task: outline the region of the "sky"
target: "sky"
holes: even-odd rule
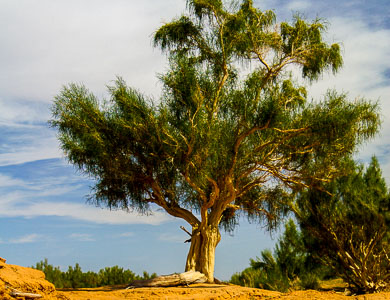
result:
[[[0,0],[0,257],[4,257],[9,264],[31,266],[47,257],[49,263],[64,270],[78,262],[84,271],[97,271],[104,267],[117,265],[140,274],[144,271],[166,274],[184,271],[185,261],[189,245],[182,243],[189,237],[178,227],[182,225],[190,229],[185,222],[158,211],[149,216],[104,209],[88,204],[87,199],[93,182],[79,173],[73,166],[68,164],[59,147],[55,132],[47,123],[51,116],[50,109],[53,99],[63,86],[72,82],[83,83],[100,98],[107,96],[107,88],[119,75],[130,85],[155,99],[159,98],[161,87],[156,75],[167,70],[167,58],[151,45],[152,35],[160,26],[183,13],[186,5],[184,0]],[[318,99],[330,88],[347,93],[352,101],[359,97],[379,102],[381,107],[382,127],[377,137],[362,147],[356,158],[366,164],[374,154],[378,157],[386,182],[390,184],[390,1],[384,0],[307,1],[266,0],[253,2],[261,10],[274,9],[279,22],[289,21],[294,13],[298,12],[309,20],[319,17],[328,21],[327,41],[341,43],[345,67],[335,76],[326,74],[309,88],[311,97]],[[215,277],[227,281],[232,274],[248,267],[250,258],[255,258],[266,248],[272,249],[277,241],[278,233],[268,234],[261,225],[242,221],[232,234],[222,233],[222,239],[216,250]]]

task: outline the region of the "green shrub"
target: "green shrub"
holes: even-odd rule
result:
[[[306,274],[302,274],[300,277],[299,285],[302,289],[307,290],[307,289],[318,290],[320,287],[319,279],[318,275],[317,275],[313,273],[308,273]]]
[[[145,270],[142,276],[137,275],[130,270],[124,270],[123,268],[116,266],[103,268],[97,273],[90,271],[84,273],[78,263],[75,264],[75,267],[69,266],[67,272],[62,272],[59,267],[54,267],[48,263],[47,258],[43,261],[38,262],[34,268],[43,271],[47,280],[55,285],[56,288],[93,288],[102,286],[128,284],[134,280],[147,279],[153,278],[157,276],[156,272],[150,275]]]

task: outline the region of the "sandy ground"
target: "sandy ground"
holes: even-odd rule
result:
[[[28,300],[28,297],[22,297],[14,298],[9,295],[14,290],[18,290],[25,293],[32,293],[41,295],[43,300],[91,300],[148,299],[155,300],[160,299],[164,300],[183,299],[271,299],[312,300],[316,299],[321,300],[342,300],[379,300],[390,299],[390,292],[366,295],[352,296],[346,296],[341,293],[337,293],[334,291],[296,291],[288,293],[281,293],[277,292],[243,287],[232,285],[197,284],[186,287],[156,288],[147,288],[127,289],[123,286],[107,287],[92,289],[62,290],[56,291],[53,285],[45,280],[43,272],[29,268],[6,264],[0,261],[0,300],[7,300],[13,299],[24,300]]]
[[[310,291],[296,291],[288,293],[281,293],[277,292],[243,287],[232,285],[218,285],[198,284],[187,287],[161,288],[143,288],[128,290],[108,288],[94,289],[83,289],[75,291],[66,291],[58,292],[60,295],[65,296],[70,300],[91,300],[95,299],[100,300],[113,299],[111,300],[128,299],[150,299],[154,300],[161,299],[167,300],[180,299],[240,299],[250,300],[251,299],[281,299],[285,300],[289,299],[294,300],[318,300],[381,300],[390,299],[390,293],[382,293],[366,295],[352,296],[345,296],[342,294],[331,291],[323,292],[308,290]]]
[[[169,300],[178,299],[256,299],[269,299],[280,294],[277,292],[259,290],[234,286],[205,284],[195,284],[188,287],[153,288],[121,289],[110,288],[92,289],[81,289],[77,291],[66,291],[58,292],[72,300],[80,300],[95,299],[99,300],[108,299],[116,300],[123,299],[165,299]]]

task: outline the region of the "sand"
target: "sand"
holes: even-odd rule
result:
[[[26,300],[31,299],[27,297],[11,297],[10,294],[15,289],[25,293],[40,294],[42,300],[91,300],[148,299],[154,300],[161,299],[165,300],[182,299],[235,299],[239,300],[250,299],[280,299],[303,300],[307,299],[330,300],[379,300],[390,299],[390,292],[355,296],[346,296],[341,293],[337,293],[334,291],[295,291],[286,293],[257,289],[225,284],[218,285],[214,284],[195,284],[188,287],[150,288],[125,289],[125,286],[106,287],[91,289],[59,290],[55,289],[54,285],[45,280],[44,273],[34,269],[14,265],[10,265],[0,261],[0,300],[7,300],[13,299]]]

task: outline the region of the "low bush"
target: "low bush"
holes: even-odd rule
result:
[[[124,270],[123,268],[116,266],[103,268],[97,273],[91,271],[85,272],[82,271],[80,265],[76,262],[75,267],[69,266],[66,272],[61,271],[59,267],[54,267],[48,263],[47,259],[44,260],[37,263],[33,268],[43,271],[47,280],[55,285],[56,288],[93,288],[102,286],[128,284],[133,281],[153,278],[158,275],[154,273],[150,275],[145,270],[142,276],[137,275],[130,270]]]

